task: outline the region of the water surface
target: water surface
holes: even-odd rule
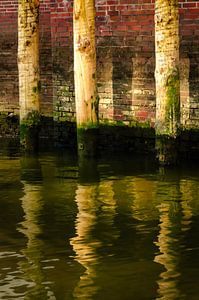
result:
[[[0,155],[0,299],[31,299],[35,300],[56,299],[60,300],[81,299],[113,300],[136,299],[163,299],[167,300],[180,299],[199,299],[199,184],[198,166],[194,164],[173,169],[160,169],[146,157],[108,157],[94,161],[79,162],[71,153],[53,153],[34,156],[20,156],[11,152],[7,155],[2,151]]]

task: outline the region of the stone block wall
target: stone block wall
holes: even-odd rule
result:
[[[154,35],[154,0],[96,0],[96,34],[97,56],[97,74],[98,90],[100,98],[100,120],[106,123],[110,121],[129,125],[133,125],[141,122],[148,126],[154,126],[155,120],[155,82],[154,78],[155,62]],[[42,115],[53,117],[56,122],[75,121],[74,87],[73,72],[73,44],[72,21],[73,4],[71,0],[41,0],[40,19],[40,52],[42,95]],[[180,43],[181,97],[182,125],[186,128],[199,128],[199,16],[199,1],[184,0],[179,2],[180,20]],[[1,0],[0,9],[0,111],[9,114],[18,114],[18,92],[17,49],[17,0]]]

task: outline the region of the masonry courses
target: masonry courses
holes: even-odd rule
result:
[[[99,118],[101,123],[107,123],[111,122],[128,126],[139,124],[153,128],[155,123],[155,82],[154,75],[155,67],[154,0],[96,0],[96,36],[97,58],[97,84],[99,96]],[[41,79],[41,112],[44,117],[52,119],[55,123],[68,122],[75,122],[74,80],[73,67],[73,44],[72,23],[73,3],[69,0],[41,0],[40,9],[40,57]],[[195,130],[199,128],[199,1],[184,0],[179,2],[180,24],[180,85],[181,127],[186,130]],[[19,116],[18,76],[17,61],[17,20],[18,0],[1,0],[0,9],[0,115],[7,116]],[[0,135],[13,134],[1,124],[1,116],[0,121]]]

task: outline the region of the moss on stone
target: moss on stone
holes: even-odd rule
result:
[[[28,128],[27,124],[23,123],[21,123],[20,126],[20,138],[21,144],[24,144],[25,139],[28,134]]]
[[[176,165],[178,162],[179,156],[178,158],[179,148],[179,139],[165,134],[163,135],[156,136],[156,145],[157,157],[160,165],[167,166],[172,165]]]
[[[31,144],[31,136],[34,136],[38,135],[40,122],[41,118],[40,117],[40,113],[37,111],[33,111],[28,113],[27,117],[20,121],[20,139],[21,145],[25,147],[26,148],[28,147],[27,143],[27,139],[29,144]],[[31,147],[33,147],[32,144]],[[35,138],[34,139],[35,141]]]
[[[22,120],[21,123],[22,124],[24,124],[28,126],[29,127],[38,126],[40,123],[40,114],[39,112],[35,110],[36,111],[32,111],[28,113],[27,117]]]
[[[149,120],[147,121],[141,122],[137,120],[132,120],[134,121],[130,121],[129,127],[144,128],[151,128],[150,122]]]
[[[124,121],[120,120],[116,120],[116,121],[106,119],[100,122],[100,126],[113,126],[111,127],[118,126],[124,127],[137,128],[152,128],[150,124],[150,121],[141,122],[137,120],[132,120],[128,122],[128,124],[127,125]]]
[[[95,123],[91,122],[87,122],[89,123],[78,125],[77,127],[77,131],[79,131],[79,132],[88,130],[93,129],[97,129],[99,126],[98,122]]]
[[[2,112],[1,114],[0,112],[0,124],[4,124],[7,120],[7,114]]]

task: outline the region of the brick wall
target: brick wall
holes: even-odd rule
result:
[[[16,32],[17,24],[17,1],[11,1],[2,0],[0,4],[0,110],[8,113],[12,112],[16,113],[18,108],[18,89],[17,66],[16,54],[17,50],[17,30]]]
[[[155,121],[155,87],[154,74],[155,64],[154,41],[154,0],[96,0],[96,6],[97,14],[96,18],[97,70],[98,88],[100,99],[100,120],[108,120],[121,121],[127,124],[137,121],[148,122],[153,126]],[[40,53],[42,88],[42,110],[43,114],[54,117],[55,121],[75,121],[73,69],[73,46],[72,23],[72,0],[41,0],[40,27]],[[182,124],[186,127],[199,127],[199,91],[198,87],[199,75],[199,1],[184,0],[179,2],[180,16],[180,29],[181,87]],[[1,0],[0,9],[0,111],[14,112],[15,114],[18,110],[17,48],[17,1],[11,1]]]
[[[181,44],[180,42],[181,64],[182,65],[181,72],[181,98],[182,112],[184,117],[182,121],[183,125],[187,127],[199,127],[199,67],[199,2],[186,0],[187,1],[180,1],[180,36]]]

